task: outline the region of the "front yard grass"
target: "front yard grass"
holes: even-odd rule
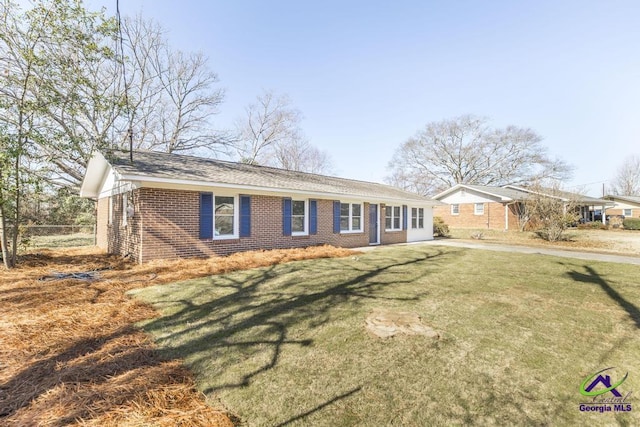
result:
[[[94,245],[94,235],[91,233],[72,233],[74,234],[62,235],[40,236],[33,236],[28,247],[33,249],[46,248],[65,248],[85,246],[90,246]]]
[[[566,240],[551,242],[543,240],[530,231],[521,232],[517,230],[510,230],[506,231],[498,230],[451,228],[449,237],[453,239],[476,241],[483,243],[491,243],[546,247],[561,249],[607,253],[614,253],[629,256],[640,256],[640,233],[630,230],[615,229],[603,230],[594,230],[571,228],[565,231]],[[476,238],[481,235],[481,240]]]
[[[578,404],[590,400],[579,393],[580,383],[588,376],[607,367],[613,380],[630,373],[618,391],[640,393],[640,270],[637,266],[583,261],[545,256],[416,245],[384,248],[348,258],[301,261],[135,290],[136,297],[153,304],[163,315],[140,324],[154,337],[166,358],[180,357],[195,374],[197,385],[212,401],[219,401],[248,425],[334,425],[403,426],[481,424],[514,425],[639,425],[640,403],[634,393],[627,402],[633,404],[632,412],[581,413]],[[442,335],[439,341],[417,336],[399,336],[385,340],[374,338],[365,332],[364,319],[375,308],[416,312]]]

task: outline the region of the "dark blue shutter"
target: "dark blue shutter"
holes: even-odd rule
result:
[[[334,201],[333,204],[333,233],[340,233],[340,217],[341,205],[340,201]]]
[[[240,237],[249,237],[251,234],[251,197],[247,195],[242,195],[238,198],[240,199]]]
[[[201,239],[209,239],[213,238],[213,193],[200,193],[200,220],[199,235]]]
[[[407,205],[403,205],[402,208],[403,222],[402,226],[402,230],[406,230],[408,227],[408,209]]]
[[[283,236],[291,236],[292,232],[292,200],[289,198],[283,198]]]
[[[312,236],[313,235],[317,234],[317,201],[315,200],[310,200],[309,203],[309,232]]]

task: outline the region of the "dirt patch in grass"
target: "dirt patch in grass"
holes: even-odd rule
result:
[[[372,311],[365,320],[366,329],[372,336],[380,338],[389,338],[398,335],[420,335],[435,339],[439,338],[439,334],[432,328],[422,323],[422,319],[417,313],[412,312],[393,311],[379,308]]]
[[[233,422],[220,403],[206,398],[196,390],[191,373],[179,361],[162,359],[146,335],[132,325],[136,322],[156,316],[156,311],[146,304],[128,297],[125,293],[131,289],[296,260],[348,256],[353,251],[323,246],[303,249],[246,252],[222,258],[190,260],[160,261],[138,265],[104,254],[95,248],[44,250],[23,256],[19,267],[10,271],[0,270],[0,425],[40,425],[57,426],[73,424],[93,425],[230,426]],[[92,281],[82,281],[74,279],[40,280],[57,272],[77,272],[96,271],[98,278]]]

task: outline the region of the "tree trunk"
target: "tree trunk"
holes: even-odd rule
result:
[[[21,185],[20,178],[20,164],[21,156],[18,154],[15,159],[14,167],[15,179],[15,208],[12,227],[12,243],[10,261],[11,267],[15,266],[17,259],[18,236],[19,232],[20,216],[20,197],[21,193],[20,186]]]
[[[4,206],[4,192],[2,187],[0,185],[0,247],[1,247],[3,263],[6,269],[12,268],[9,262],[9,258],[6,235],[7,229],[5,220],[6,216]],[[3,179],[2,172],[0,172],[0,183],[4,181],[1,180]]]
[[[1,244],[3,262],[6,269],[10,269],[12,266],[9,259],[9,255],[7,246],[6,229],[6,224],[5,220],[4,209],[0,206],[0,246]]]

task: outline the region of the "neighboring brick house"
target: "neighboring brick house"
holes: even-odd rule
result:
[[[517,190],[499,187],[459,184],[435,196],[434,199],[445,204],[434,207],[434,215],[442,218],[446,224],[454,228],[516,229],[519,227],[519,214],[522,210],[522,201],[527,195]]]
[[[89,162],[80,195],[97,200],[97,245],[111,253],[132,257],[139,262],[165,258],[214,256],[249,250],[301,247],[323,244],[350,247],[420,241],[433,239],[433,206],[439,203],[425,197],[386,185],[259,166],[173,154],[140,151],[133,153],[133,164],[129,160],[129,152],[114,152],[106,156],[96,151]]]
[[[434,207],[434,216],[440,217],[450,226],[456,228],[480,228],[500,230],[519,229],[521,225],[524,209],[524,201],[533,194],[556,198],[568,203],[570,201],[577,204],[577,212],[583,221],[594,221],[595,206],[604,208],[611,203],[601,199],[563,191],[536,192],[530,189],[523,187],[509,185],[500,187],[463,184],[458,184],[432,198],[445,204]]]
[[[625,195],[621,196],[615,195],[608,195],[604,198],[613,202],[613,206],[606,209],[606,216],[616,215],[623,216],[626,218],[640,218],[640,196],[629,196]]]

